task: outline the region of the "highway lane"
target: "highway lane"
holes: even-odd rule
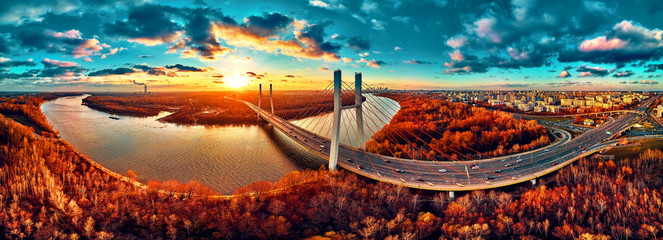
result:
[[[569,133],[560,129],[553,129],[562,135],[562,139],[551,145],[529,152],[494,158],[470,161],[431,161],[396,158],[378,155],[343,145],[339,149],[339,158],[338,165],[348,170],[364,176],[378,180],[415,188],[450,191],[457,191],[493,188],[515,184],[542,176],[571,163],[577,159],[597,150],[601,142],[606,139],[610,139],[642,118],[642,108],[652,101],[645,101],[636,111],[627,112],[620,117],[586,132],[572,140]],[[330,140],[309,132],[250,103],[242,101],[263,118],[298,143],[328,160]],[[477,166],[474,170],[471,166]]]

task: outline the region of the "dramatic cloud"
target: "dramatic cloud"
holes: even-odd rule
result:
[[[632,76],[634,73],[632,71],[629,70],[617,72],[614,74],[613,73],[613,77],[617,78],[628,77]]]
[[[101,54],[100,51],[105,48],[110,48],[110,46],[102,43],[95,38],[89,39],[83,39],[80,32],[77,30],[71,30],[64,32],[57,32],[49,30],[38,31],[27,29],[17,33],[17,39],[20,44],[27,49],[32,50],[45,50],[48,52],[63,52],[73,56],[76,58],[85,57],[89,60],[89,56],[97,55]]]
[[[646,72],[649,73],[651,72],[654,72],[658,70],[663,70],[663,63],[659,64],[649,64],[645,66],[648,69],[644,71]]]
[[[138,72],[137,71],[131,68],[119,68],[115,69],[105,69],[89,73],[88,72],[88,76],[92,77],[95,76],[101,76],[120,75],[126,75],[134,73]]]
[[[48,58],[44,58],[41,63],[46,67],[70,67],[75,66],[78,64],[74,62],[60,61],[56,60],[52,60]]]
[[[370,42],[367,40],[360,37],[353,37],[349,39],[348,38],[347,43],[348,47],[358,53],[358,52],[362,52],[370,50]]]
[[[577,68],[576,71],[581,73],[581,77],[585,77],[596,76],[602,77],[608,75],[609,71],[604,68],[587,66],[586,65],[582,65]]]
[[[105,32],[110,35],[129,39],[129,41],[136,42],[149,46],[175,41],[181,34],[182,28],[176,23],[170,20],[177,14],[177,9],[170,7],[159,5],[150,5],[148,4],[132,9],[127,20],[122,21],[118,21],[114,23],[105,25]]]
[[[0,57],[0,71],[2,67],[3,68],[8,68],[22,66],[37,66],[35,65],[37,64],[32,61],[14,61],[8,58]]]
[[[622,21],[614,26],[612,30],[608,31],[605,35],[596,38],[583,41],[580,45],[577,50],[567,51],[560,53],[559,60],[563,62],[584,61],[598,63],[615,63],[622,64],[639,60],[657,60],[663,58],[663,40],[661,37],[663,34],[663,30],[657,29],[651,30],[636,24],[630,21]]]
[[[571,77],[571,75],[568,71],[564,70],[563,70],[558,77],[561,78],[566,78]]]
[[[250,31],[259,36],[265,37],[266,36],[271,36],[286,29],[286,27],[292,23],[292,19],[290,17],[283,15],[279,13],[272,13],[268,14],[264,14],[263,16],[251,16],[244,19],[244,24]]]
[[[203,68],[198,68],[191,66],[187,66],[179,64],[174,64],[176,65],[169,65],[165,66],[165,68],[170,69],[174,69],[181,72],[204,72],[208,70]]]

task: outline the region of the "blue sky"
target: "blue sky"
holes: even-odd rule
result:
[[[277,89],[312,89],[324,87],[332,75],[331,70],[340,68],[350,80],[353,72],[363,72],[365,81],[377,86],[414,89],[587,90],[661,90],[663,67],[663,2],[652,0],[620,1],[559,1],[525,0],[496,1],[412,0],[368,0],[228,1],[64,0],[50,1],[27,0],[0,2],[0,91],[136,91],[141,89],[131,81],[146,83],[156,91],[252,89],[259,83],[274,83]]]

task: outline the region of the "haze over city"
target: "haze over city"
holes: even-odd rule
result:
[[[663,4],[657,0],[619,1],[553,1],[519,0],[494,2],[439,0],[412,1],[404,0],[376,1],[309,0],[291,1],[120,1],[108,3],[84,0],[36,1],[4,1],[0,11],[0,91],[141,91],[131,80],[146,84],[156,91],[254,89],[258,83],[273,83],[280,89],[301,89],[312,86],[323,87],[331,80],[331,70],[362,71],[375,86],[400,89],[553,90],[659,90],[663,65],[663,20]]]

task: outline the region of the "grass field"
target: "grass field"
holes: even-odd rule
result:
[[[654,140],[648,140],[640,141],[640,145],[620,148],[614,148],[606,152],[605,155],[615,155],[615,160],[619,160],[627,158],[631,159],[636,158],[643,152],[648,149],[663,149],[663,140],[656,139]]]

